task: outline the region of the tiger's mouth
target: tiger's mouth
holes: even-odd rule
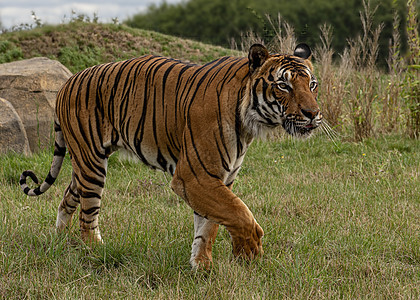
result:
[[[286,119],[282,124],[282,126],[289,135],[300,137],[309,137],[315,129],[319,127],[319,125],[313,122],[308,123],[306,122],[303,123],[298,121]]]

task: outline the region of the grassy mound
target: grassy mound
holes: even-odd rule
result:
[[[130,28],[124,25],[103,24],[80,22],[70,22],[72,23],[53,26],[49,25],[43,26],[30,30],[11,32],[0,35],[0,63],[41,56],[48,57],[59,61],[73,72],[82,70],[90,66],[112,61],[118,61],[147,54],[151,54],[171,57],[192,63],[204,63],[226,55],[243,55],[241,53],[215,46],[208,45],[195,41],[182,39],[150,31]]]

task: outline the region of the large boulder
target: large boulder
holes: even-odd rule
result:
[[[10,102],[4,99],[0,98],[0,155],[11,151],[27,154],[26,155],[30,154],[29,144],[25,129],[23,124],[19,116],[14,108]]]
[[[51,145],[51,139],[53,139],[53,125],[56,93],[72,74],[67,68],[57,61],[52,60],[40,57],[0,65],[0,97],[8,100],[14,108],[19,116],[24,126],[29,143],[30,150],[33,152],[41,148]]]

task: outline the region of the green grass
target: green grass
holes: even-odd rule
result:
[[[220,229],[214,248],[214,268],[209,272],[192,273],[188,263],[193,235],[193,211],[169,189],[170,178],[136,163],[121,160],[117,154],[111,158],[100,218],[101,229],[105,245],[90,249],[80,242],[77,219],[68,234],[57,236],[54,231],[56,210],[71,173],[70,163],[67,157],[57,183],[45,194],[37,198],[29,198],[20,191],[18,180],[21,171],[31,167],[41,178],[47,174],[53,152],[44,151],[29,158],[15,154],[0,156],[0,296],[5,299],[42,298],[73,299],[77,298],[144,299],[310,299],[336,298],[353,299],[419,299],[420,273],[420,142],[395,136],[369,140],[358,144],[337,141],[335,145],[322,135],[306,141],[287,139],[280,141],[257,141],[251,146],[233,190],[246,202],[265,231],[263,242],[265,253],[261,260],[249,264],[236,261],[232,258],[229,234],[224,228]]]

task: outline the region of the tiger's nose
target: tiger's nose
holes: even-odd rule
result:
[[[301,111],[303,115],[311,120],[313,120],[317,115],[320,111],[319,109],[315,109],[311,110],[301,109]]]

